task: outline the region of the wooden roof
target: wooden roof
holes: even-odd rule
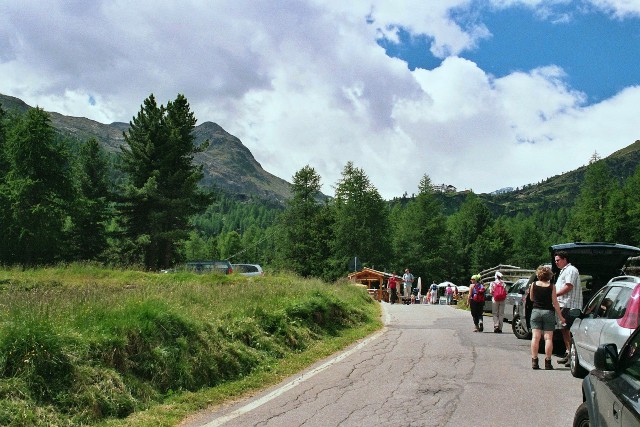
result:
[[[390,275],[392,274],[379,271],[366,267],[361,270],[362,271],[350,273],[348,276],[349,280],[353,282],[372,281],[382,281],[392,276]]]

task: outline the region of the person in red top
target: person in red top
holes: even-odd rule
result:
[[[397,286],[397,278],[395,272],[393,272],[391,276],[388,280],[388,286],[390,293],[390,303],[393,304],[398,301]]]

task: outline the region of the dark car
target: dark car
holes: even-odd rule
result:
[[[598,347],[594,355],[594,363],[595,367],[582,382],[583,403],[579,406],[574,417],[573,426],[578,427],[621,426],[621,427],[640,426],[640,405],[639,401],[640,379],[640,329],[636,329],[618,353],[616,345],[612,343],[602,344]]]
[[[580,274],[584,302],[588,301],[592,295],[605,285],[611,278],[623,274],[622,269],[629,257],[640,255],[640,249],[633,246],[612,243],[598,242],[576,242],[553,245],[549,247],[551,264],[554,275],[553,284],[560,271],[553,261],[555,252],[562,250],[567,252],[570,263],[578,269]],[[514,318],[512,325],[513,333],[520,339],[531,339],[530,326],[531,305],[528,296],[528,291],[523,296],[523,303],[519,308],[518,314]],[[533,276],[530,280],[536,280]]]

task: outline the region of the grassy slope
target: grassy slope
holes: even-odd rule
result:
[[[199,276],[187,273],[161,274],[111,270],[76,265],[67,267],[25,271],[0,269],[0,425],[80,425],[95,424],[138,426],[174,425],[190,413],[276,382],[379,328],[379,308],[362,289],[346,284],[330,284],[288,276],[249,278],[234,276]]]

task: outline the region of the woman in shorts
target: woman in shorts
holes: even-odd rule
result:
[[[556,312],[561,323],[565,322],[558,304],[555,287],[551,285],[550,280],[554,276],[550,266],[543,265],[536,268],[536,276],[538,280],[532,283],[529,290],[530,294],[530,298],[533,303],[533,308],[531,316],[531,322],[532,334],[531,347],[532,369],[539,369],[538,357],[539,343],[542,334],[545,342],[545,370],[552,370],[551,359],[553,348],[553,333],[556,323]]]

